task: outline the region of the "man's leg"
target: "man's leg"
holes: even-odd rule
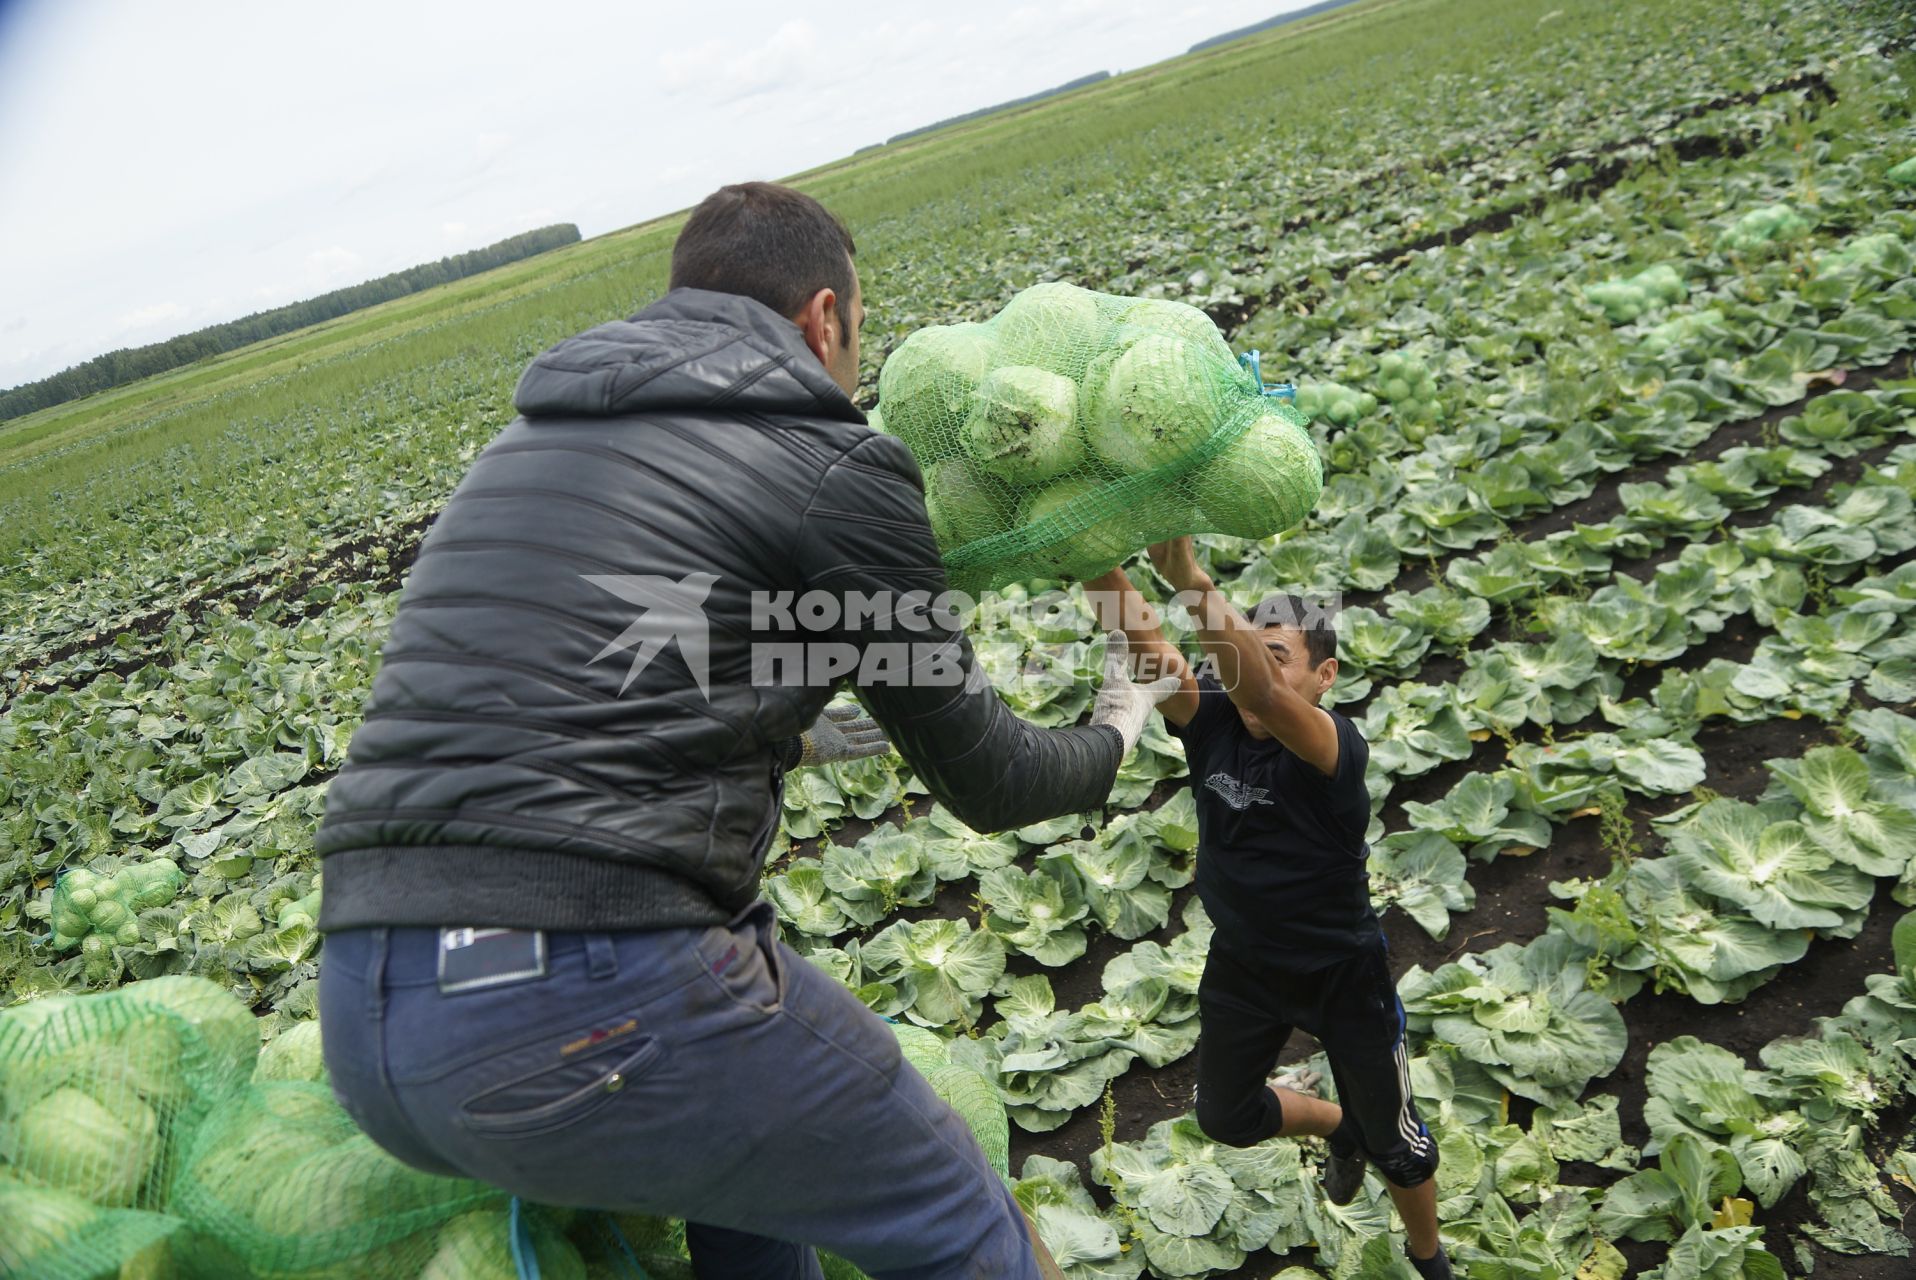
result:
[[[1201,1031],[1197,1046],[1196,1116],[1200,1129],[1213,1139],[1230,1146],[1247,1147],[1282,1134],[1307,1131],[1287,1126],[1323,1124],[1326,1103],[1266,1084],[1293,1029],[1269,1008],[1267,984],[1214,941],[1201,978],[1199,991]]]
[[[1439,1161],[1436,1143],[1418,1116],[1411,1093],[1402,1011],[1382,948],[1327,972],[1315,1032],[1330,1060],[1346,1123],[1331,1141],[1352,1141],[1378,1170],[1405,1226],[1410,1259],[1427,1275],[1449,1276],[1448,1262],[1443,1261],[1437,1214],[1434,1175]]]

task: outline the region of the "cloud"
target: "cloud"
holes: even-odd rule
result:
[[[668,93],[690,93],[708,103],[720,105],[750,98],[798,80],[813,67],[818,44],[817,32],[809,21],[788,19],[761,44],[743,49],[719,40],[709,40],[686,50],[661,53],[657,60]]]
[[[449,221],[442,224],[441,229],[442,235],[451,240],[461,240],[467,236],[469,229],[466,223],[459,221]]]
[[[116,332],[124,332],[151,327],[179,319],[187,315],[189,309],[174,301],[167,301],[136,309],[121,315],[115,320]]]
[[[359,278],[360,254],[341,246],[331,246],[308,254],[305,261],[306,272],[309,282],[317,287],[328,288],[346,278],[355,283]]]

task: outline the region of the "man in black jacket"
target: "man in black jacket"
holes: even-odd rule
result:
[[[408,577],[368,707],[316,837],[325,872],[322,1022],[327,1064],[341,1101],[380,1144],[415,1167],[482,1178],[532,1201],[683,1216],[702,1277],[817,1277],[811,1244],[831,1248],[876,1277],[1038,1276],[1022,1217],[965,1127],[900,1056],[892,1033],[839,985],[781,944],[758,883],[789,767],[882,750],[878,727],[819,716],[845,680],[937,799],[978,830],[1000,830],[1100,805],[1153,704],[1174,686],[1130,684],[1117,644],[1091,725],[1047,731],[1017,720],[982,677],[958,618],[939,605],[947,587],[914,458],[898,440],[871,430],[852,401],[863,307],[848,233],[809,196],[757,182],[720,190],[693,211],[674,249],[670,292],[637,315],[564,340],[528,367],[514,397],[520,415],[482,452],[434,524]]]

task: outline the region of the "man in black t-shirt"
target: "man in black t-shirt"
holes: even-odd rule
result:
[[[1350,718],[1318,706],[1337,674],[1332,620],[1295,596],[1273,596],[1244,619],[1198,566],[1188,537],[1150,547],[1151,559],[1191,614],[1214,675],[1195,675],[1163,633],[1156,613],[1120,568],[1086,584],[1106,630],[1124,630],[1142,679],[1178,673],[1182,686],[1157,706],[1185,747],[1199,824],[1196,888],[1216,927],[1201,982],[1196,1113],[1200,1127],[1216,1141],[1244,1147],[1278,1136],[1320,1136],[1330,1143],[1324,1179],[1327,1199],[1344,1205],[1357,1195],[1367,1160],[1378,1168],[1406,1226],[1408,1258],[1426,1280],[1448,1280],[1452,1273],[1438,1234],[1435,1191],[1436,1143],[1418,1117],[1410,1091],[1402,1015],[1367,880],[1368,747]],[[1314,1035],[1328,1056],[1340,1104],[1267,1082],[1294,1027]]]

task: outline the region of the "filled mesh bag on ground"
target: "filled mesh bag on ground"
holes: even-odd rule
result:
[[[476,1209],[498,1209],[507,1203],[504,1193],[478,1182],[438,1177],[409,1168],[376,1146],[335,1102],[327,1085],[305,1081],[275,1080],[241,1086],[198,1126],[172,1187],[169,1210],[187,1226],[173,1244],[182,1277],[251,1276],[272,1280],[342,1280],[353,1278],[411,1280],[437,1258],[443,1274],[459,1277],[461,1265],[484,1263],[486,1238],[478,1220],[454,1230],[453,1221]]]
[[[165,1280],[171,1273],[166,1252],[167,1240],[180,1224],[162,1213],[124,1209],[103,1209],[68,1191],[25,1182],[0,1171],[0,1275],[12,1280]]]
[[[197,1130],[252,1073],[258,1045],[256,1022],[249,1008],[212,981],[178,975],[137,982],[107,993],[37,999],[0,1010],[0,1224],[0,1275],[48,1278],[120,1276],[128,1280],[160,1280],[173,1275],[171,1247],[180,1223],[170,1212],[171,1186]]]
[[[1182,303],[1102,294],[1062,282],[1025,289],[990,321],[921,329],[894,350],[881,371],[875,424],[910,447],[924,473],[928,513],[954,587],[975,593],[1033,579],[1094,577],[1150,543],[1193,532],[1262,538],[1294,526],[1310,513],[1322,488],[1323,469],[1305,417],[1289,404],[1266,397],[1206,315]]]
[[[131,858],[123,860],[103,860],[98,868],[74,868],[61,875],[50,893],[49,910],[53,946],[59,950],[81,949],[87,980],[98,984],[111,983],[120,974],[120,965],[112,950],[117,945],[131,946],[151,939],[145,936],[140,920],[141,912],[169,905],[185,882],[185,875],[174,860],[166,858]]]

